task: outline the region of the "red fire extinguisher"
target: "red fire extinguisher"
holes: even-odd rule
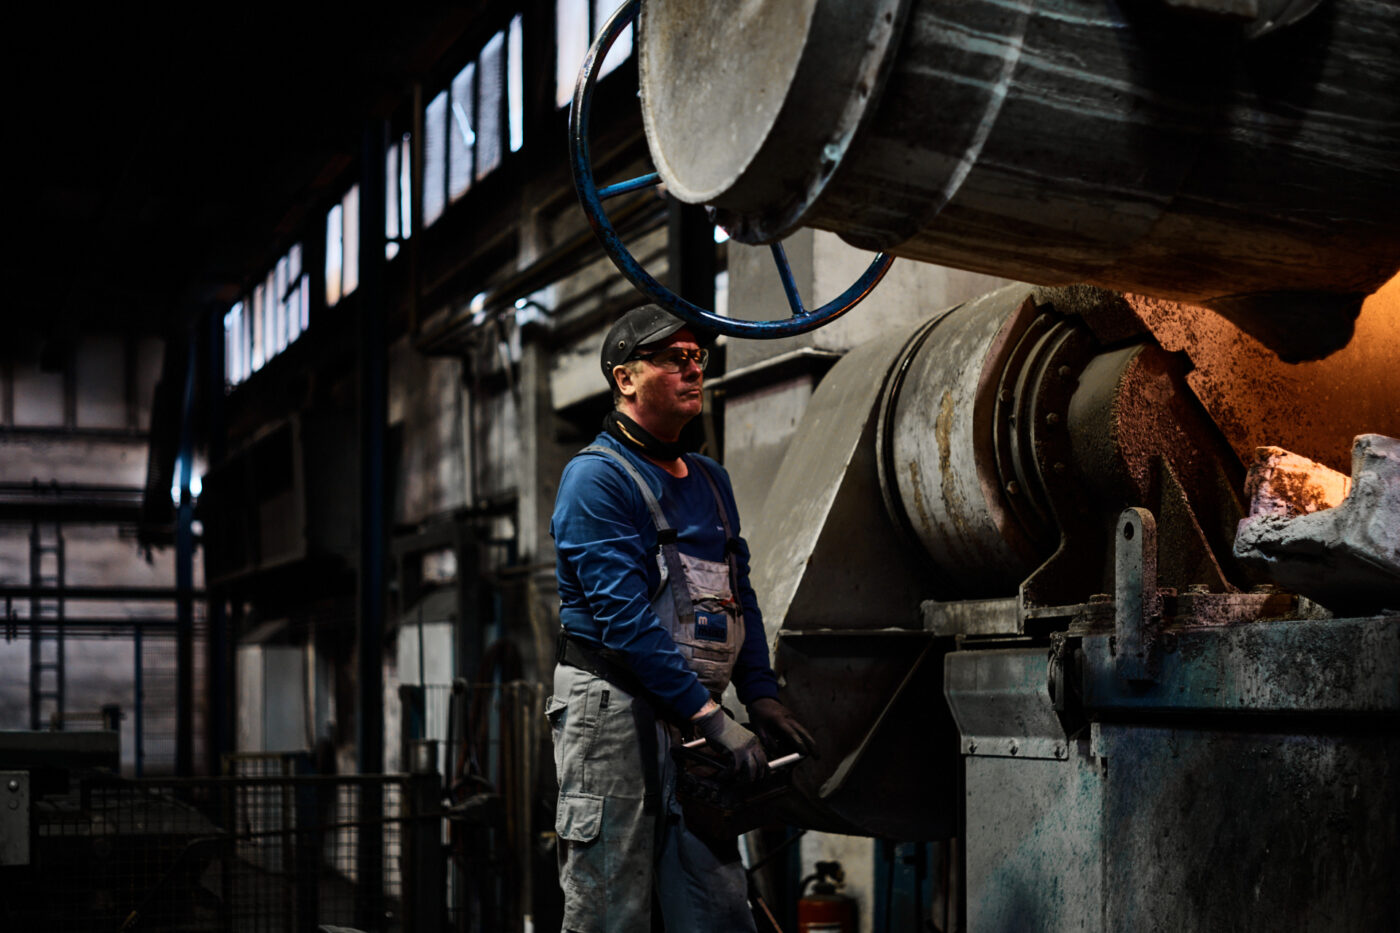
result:
[[[857,933],[856,900],[837,891],[837,887],[844,882],[844,871],[838,861],[818,861],[815,867],[815,872],[801,881],[800,892],[805,892],[798,903],[797,920],[799,933]],[[812,884],[812,894],[805,894],[808,883]]]

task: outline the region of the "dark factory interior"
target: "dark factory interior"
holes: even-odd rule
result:
[[[580,896],[592,930],[621,930],[603,893],[566,893],[561,867],[583,844],[552,720],[565,572],[552,527],[563,472],[618,403],[597,365],[608,329],[631,309],[654,302],[709,339],[701,409],[678,438],[726,471],[780,700],[811,732],[816,748],[748,783],[675,748],[687,824],[712,819],[737,847],[753,930],[840,933],[1122,930],[1373,931],[1400,921],[1400,0],[601,0],[474,0],[422,7],[43,8],[13,28],[7,57],[16,195],[0,361],[0,930],[432,933],[571,929]],[[746,702],[712,690],[742,723]]]

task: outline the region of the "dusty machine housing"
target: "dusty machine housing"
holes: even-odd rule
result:
[[[643,3],[640,38],[644,112],[656,167],[675,196],[712,206],[739,241],[761,244],[810,226],[907,257],[1043,285],[1013,284],[859,339],[821,380],[796,424],[748,531],[786,703],[824,728],[831,753],[798,774],[790,821],[839,833],[961,841],[957,898],[968,929],[1378,929],[1400,917],[1400,633],[1395,553],[1377,579],[1338,539],[1272,562],[1240,548],[1236,532],[1250,513],[1245,470],[1257,443],[1278,443],[1325,462],[1375,490],[1396,488],[1397,398],[1383,358],[1361,347],[1353,398],[1327,397],[1283,362],[1323,357],[1348,343],[1364,304],[1400,266],[1400,6],[1339,3],[1253,6],[1083,3],[807,2],[772,54],[739,55],[776,4],[747,3],[741,18],[700,3]],[[1374,491],[1362,506],[1378,526],[1400,526],[1399,496]],[[1312,578],[1273,571],[1292,562],[1322,564]],[[731,285],[731,307],[742,311],[743,260]]]
[[[1254,577],[1233,553],[1234,529],[1247,513],[1244,466],[1185,381],[1185,360],[1162,349],[1148,332],[1123,333],[1133,310],[1116,292],[1011,285],[935,317],[910,332],[858,347],[837,363],[813,395],[753,536],[756,552],[782,555],[762,570],[786,698],[800,714],[823,724],[839,752],[801,773],[795,822],[846,833],[964,839],[968,928],[1001,928],[1035,918],[1035,928],[1130,928],[1150,917],[1168,928],[1191,928],[1218,918],[1348,917],[1358,930],[1393,914],[1397,682],[1400,641],[1393,615],[1337,611]],[[1331,866],[1325,874],[1301,869],[1316,857]]]

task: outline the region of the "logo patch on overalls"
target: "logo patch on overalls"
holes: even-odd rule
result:
[[[728,618],[725,612],[713,612],[702,610],[697,607],[695,611],[695,638],[703,640],[724,642],[728,639]]]

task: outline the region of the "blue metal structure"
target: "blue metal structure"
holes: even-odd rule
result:
[[[193,750],[193,605],[194,593],[193,564],[195,544],[193,529],[194,504],[191,490],[194,447],[194,413],[198,359],[196,332],[192,329],[187,336],[184,389],[182,394],[179,445],[176,464],[179,498],[176,514],[175,543],[176,606],[177,618],[176,640],[177,648],[176,677],[176,774],[182,778],[194,775]]]
[[[763,321],[736,320],[716,314],[680,297],[648,274],[631,254],[603,210],[602,202],[612,197],[654,186],[661,180],[656,171],[599,189],[593,175],[588,139],[591,104],[598,67],[620,33],[636,18],[640,0],[628,0],[611,16],[585,57],[571,106],[569,123],[571,163],[576,187],[584,213],[610,259],[630,282],[649,299],[694,325],[734,337],[772,339],[804,333],[820,327],[849,311],[874,289],[893,261],[893,256],[880,252],[860,277],[837,298],[810,311],[803,304],[781,243],[770,244],[792,313],[789,318]]]

